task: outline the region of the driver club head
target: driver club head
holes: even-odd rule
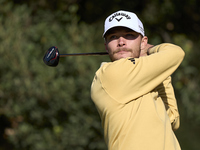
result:
[[[45,54],[43,58],[44,63],[49,66],[54,67],[56,67],[58,65],[59,61],[59,52],[57,47],[55,46],[53,46],[49,48]]]

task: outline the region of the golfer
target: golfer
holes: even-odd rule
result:
[[[180,65],[185,55],[183,50],[178,46],[167,43],[160,44],[155,46],[148,44],[148,39],[144,31],[143,24],[134,13],[125,11],[117,11],[106,18],[105,23],[103,36],[105,40],[105,47],[112,62],[103,63],[96,73],[91,86],[91,97],[100,115],[104,132],[104,137],[109,150],[179,150],[181,149],[173,130],[179,129],[179,115],[176,101],[171,81],[171,75]]]

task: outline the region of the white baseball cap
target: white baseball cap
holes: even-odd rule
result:
[[[118,11],[112,14],[106,18],[104,26],[104,30],[103,37],[104,37],[108,30],[114,27],[126,27],[133,30],[138,33],[142,34],[143,36],[145,35],[144,30],[143,24],[142,23],[135,13],[130,12],[121,10],[119,11]]]

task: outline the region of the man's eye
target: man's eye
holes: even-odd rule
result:
[[[126,34],[125,37],[127,39],[133,39],[137,38],[138,35],[136,34]]]
[[[132,34],[126,34],[126,37],[134,37],[134,35]]]
[[[117,36],[116,35],[112,35],[111,37],[110,35],[110,40],[117,39]]]

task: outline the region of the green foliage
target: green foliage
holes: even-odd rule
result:
[[[110,60],[105,56],[97,57],[93,56],[89,57],[82,56],[61,58],[58,66],[54,68],[46,66],[43,62],[42,58],[47,49],[52,46],[57,46],[61,54],[62,53],[95,52],[104,50],[102,35],[104,18],[110,13],[117,10],[122,9],[128,10],[136,12],[144,23],[146,34],[149,38],[149,42],[156,45],[165,42],[170,42],[181,46],[184,50],[186,54],[184,61],[179,68],[173,75],[173,83],[180,110],[181,118],[181,127],[176,133],[181,144],[183,150],[189,149],[194,150],[198,149],[199,145],[199,140],[200,108],[200,78],[199,71],[200,65],[198,61],[200,54],[199,50],[200,42],[197,36],[200,31],[199,23],[200,13],[198,7],[199,0],[179,0],[175,2],[170,0],[154,0],[147,3],[147,0],[137,1],[125,1],[120,0],[106,1],[89,0],[75,1],[68,0],[58,1],[37,0],[35,1],[29,0],[25,1],[19,0],[14,1],[8,0],[0,0],[0,52],[1,56],[0,63],[0,123],[0,131],[1,135],[0,142],[0,150],[44,150],[48,149],[67,150],[73,149],[78,150],[102,150],[106,149],[101,126],[99,116],[93,103],[90,98],[90,87],[95,71],[98,69],[101,62]],[[188,142],[188,137],[194,139]]]
[[[47,15],[32,18],[30,14],[31,12],[26,5],[21,5],[5,13],[5,18],[1,24],[0,28],[1,32],[1,46],[0,50],[2,58],[0,63],[1,67],[1,115],[5,115],[10,120],[11,125],[5,129],[5,135],[15,149],[37,150],[54,149],[62,150],[67,149],[104,149],[105,145],[103,141],[99,117],[95,108],[90,99],[90,86],[95,70],[99,67],[100,59],[93,58],[87,59],[82,57],[72,58],[68,58],[61,61],[60,65],[56,68],[52,68],[45,66],[42,60],[43,55],[48,48],[54,44],[60,48],[60,51],[65,53],[93,51],[98,47],[94,47],[95,39],[90,38],[91,34],[96,34],[95,30],[91,25],[90,27],[83,23],[78,26],[78,18],[68,13],[63,15],[68,15],[70,22],[63,25],[58,22],[51,20]],[[37,22],[38,18],[43,18],[44,21]],[[6,5],[12,5],[11,3]]]

